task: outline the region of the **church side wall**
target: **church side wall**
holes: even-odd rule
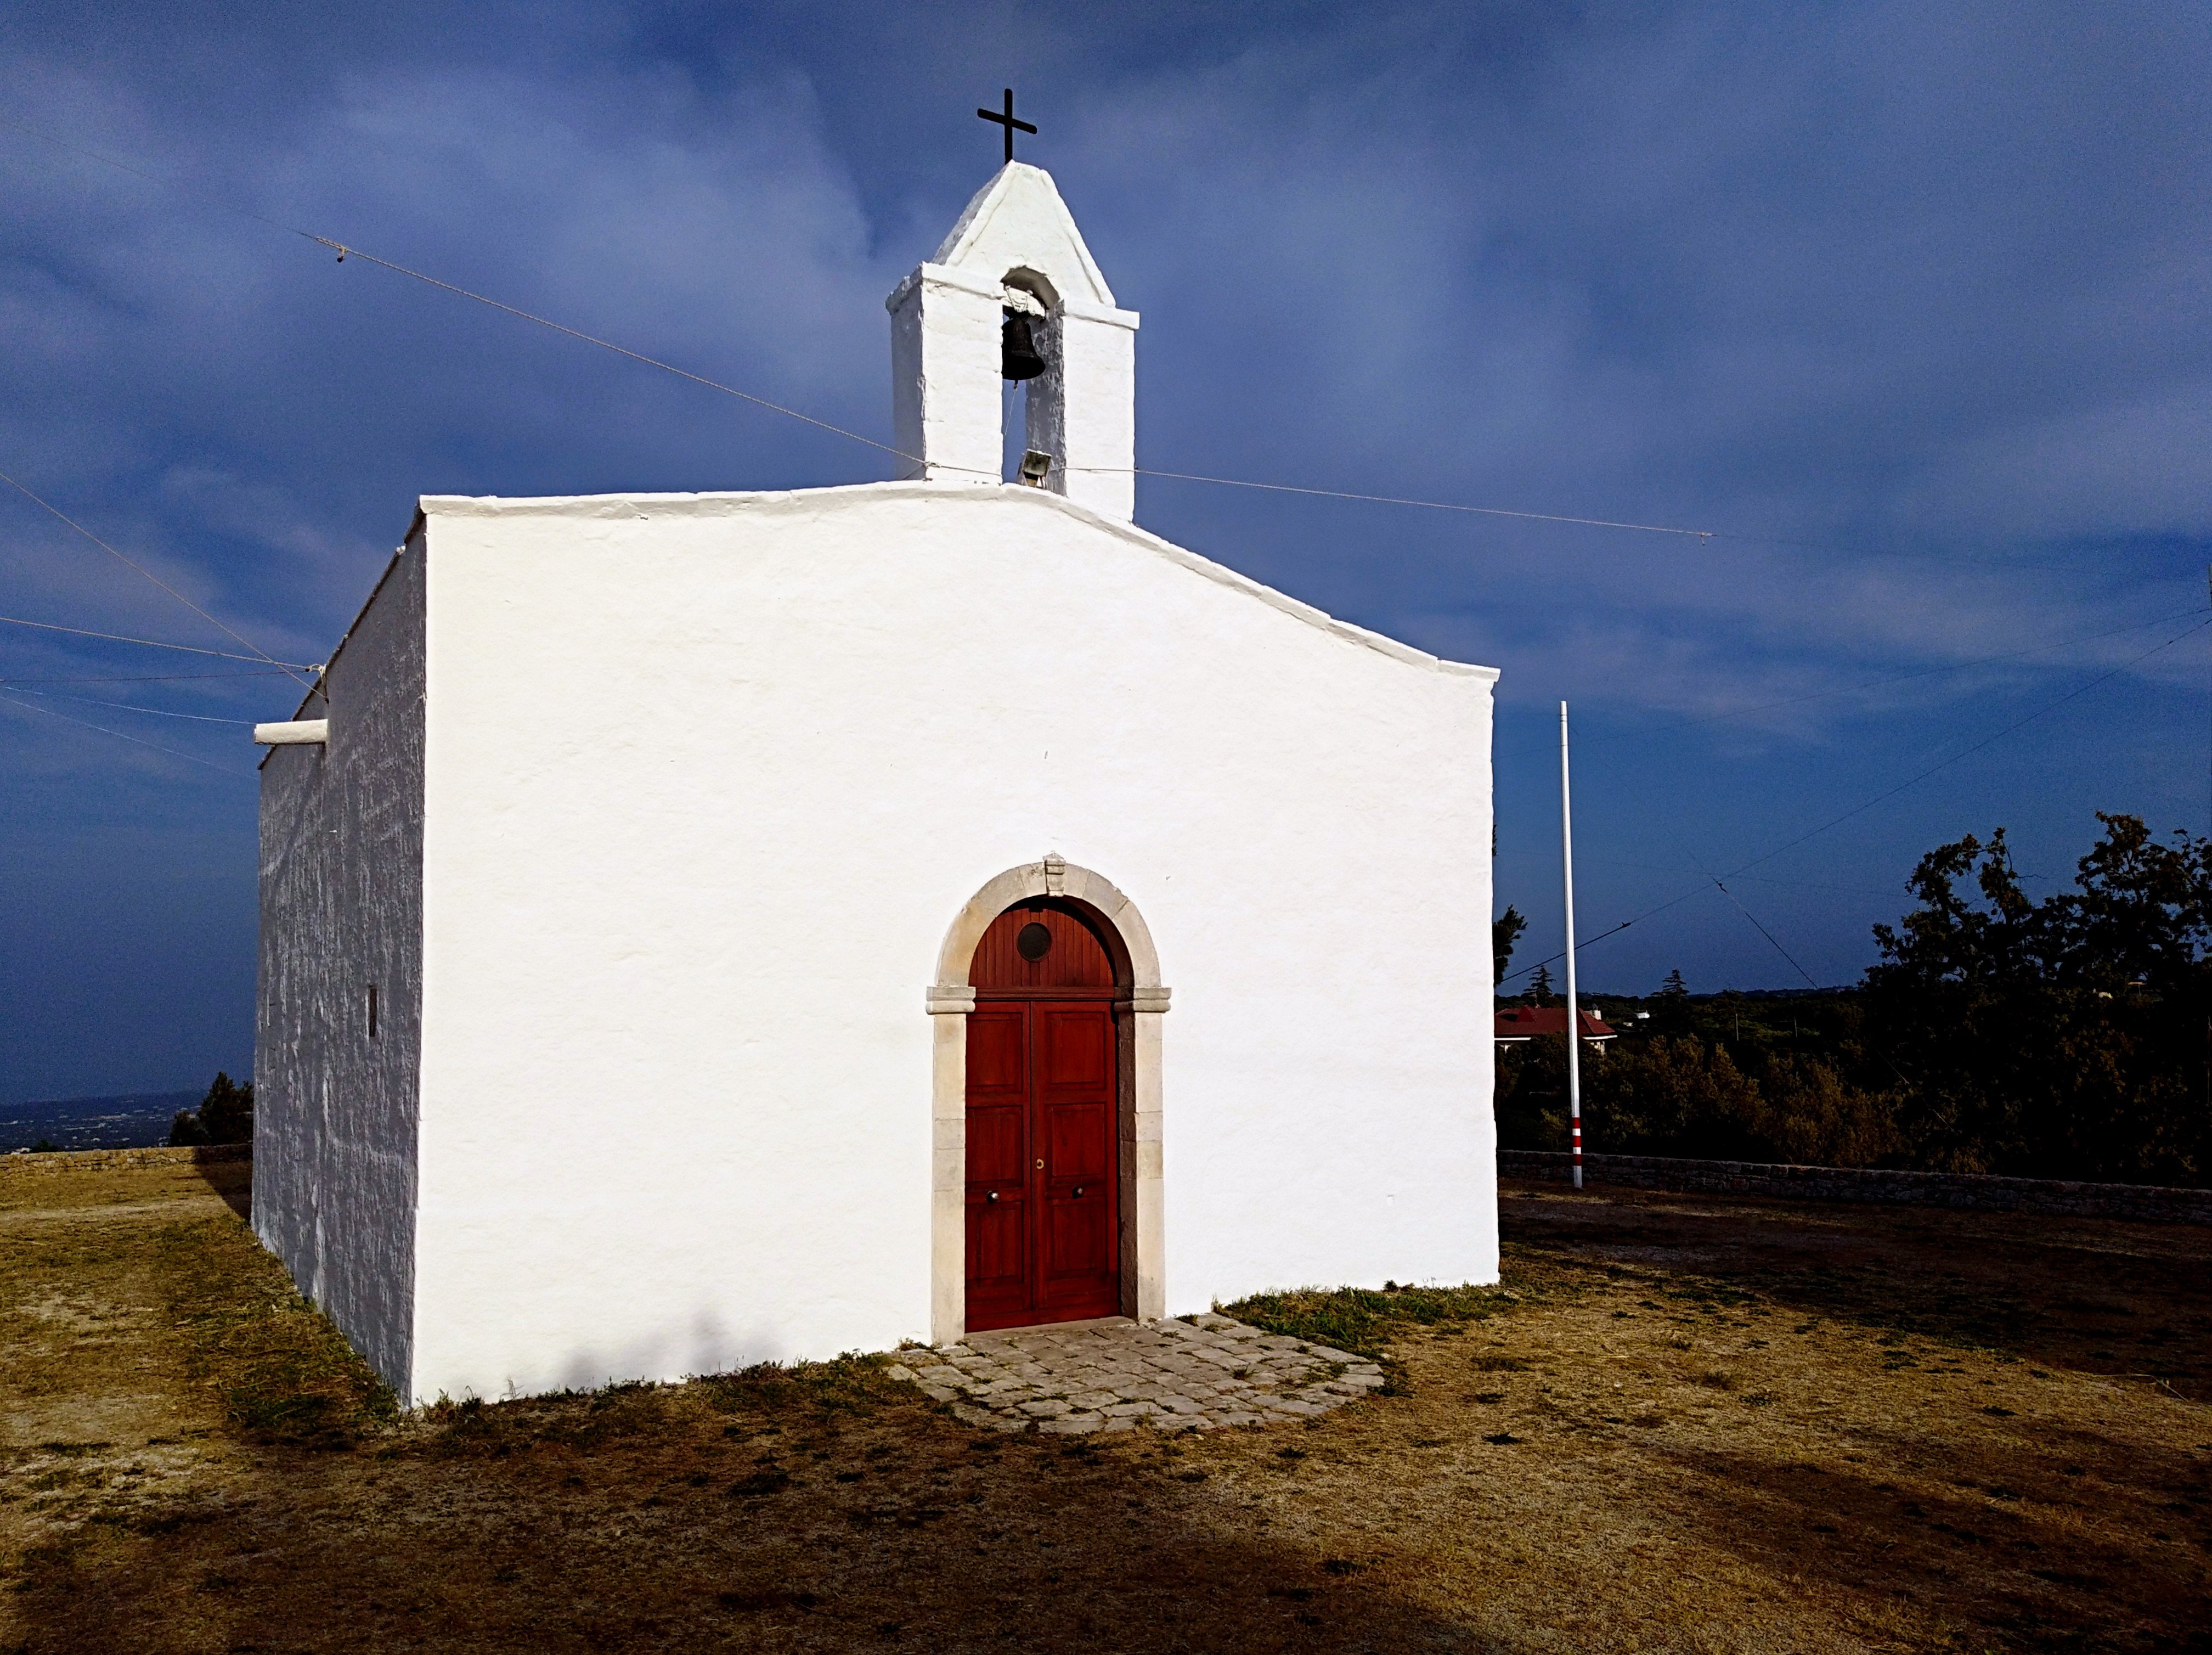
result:
[[[328,745],[274,747],[263,765],[260,814],[260,932],[253,1221],[258,1235],[386,1381],[405,1396],[412,1388],[415,1171],[422,996],[424,569],[420,534],[393,563],[326,672]],[[368,1031],[368,989],[377,989],[376,1032]]]
[[[417,1391],[494,1396],[874,1348],[931,1336],[933,1030],[926,997],[949,928],[988,880],[1054,852],[1118,885],[1148,922],[1173,1007],[1159,1019],[1167,1311],[1298,1284],[1497,1279],[1492,1067],[1490,676],[1371,640],[1037,491],[897,484],[791,495],[527,503],[432,502],[426,970]]]

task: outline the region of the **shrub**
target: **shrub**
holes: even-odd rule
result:
[[[253,1086],[250,1081],[241,1086],[233,1083],[226,1073],[219,1071],[198,1109],[178,1112],[173,1120],[168,1141],[173,1147],[251,1142],[253,1127]]]

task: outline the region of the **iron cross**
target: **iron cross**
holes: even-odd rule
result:
[[[1038,129],[1034,125],[1014,118],[1014,95],[1011,88],[1005,88],[1003,113],[980,108],[975,112],[980,118],[1005,127],[1005,161],[1010,164],[1014,159],[1014,133],[1018,131],[1035,136]]]

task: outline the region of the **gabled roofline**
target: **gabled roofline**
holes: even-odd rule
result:
[[[1008,162],[972,198],[930,262],[938,265],[957,266],[967,252],[983,236],[998,211],[1017,184],[1032,177],[1039,180],[1054,204],[1086,279],[1095,289],[1088,298],[1110,307],[1116,304],[1111,290],[1048,172],[1017,161]]]
[[[404,556],[407,545],[424,526],[425,519],[418,503],[407,538],[391,555],[371,590],[293,712],[295,721],[305,715],[314,700],[320,698],[329,706],[327,679],[331,667],[336,663]],[[257,769],[264,766],[276,750],[273,746],[264,751],[257,763]]]
[[[825,508],[888,498],[956,500],[967,503],[999,502],[997,508],[1056,511],[1078,520],[1326,632],[1401,662],[1440,672],[1497,682],[1500,669],[1447,660],[1340,619],[1133,525],[1100,514],[1048,490],[1015,485],[911,480],[785,490],[668,494],[642,493],[575,496],[422,496],[417,511],[418,525],[432,518],[556,517],[589,520],[640,515],[711,518],[752,514],[815,515]]]
[[[372,588],[295,710],[295,720],[306,712],[312,702],[320,697],[328,707],[327,676],[403,558],[408,546],[428,527],[426,516],[419,499],[406,536],[393,551]],[[274,751],[273,747],[262,754],[256,769],[265,764]]]

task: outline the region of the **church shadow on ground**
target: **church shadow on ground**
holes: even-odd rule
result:
[[[1034,1649],[1060,1651],[1518,1651],[1722,1646],[1824,1646],[1839,1636],[1916,1648],[1971,1635],[1972,1648],[2121,1652],[2198,1649],[2206,1526],[2185,1512],[2187,1469],[2125,1433],[2075,1430],[2052,1456],[2003,1434],[1860,1427],[1823,1442],[1784,1430],[1682,1433],[1607,1420],[1597,1362],[1566,1374],[1513,1325],[1408,1338],[1408,1396],[1371,1399],[1301,1428],[1077,1439],[971,1433],[861,1362],[498,1405],[437,1409],[421,1424],[342,1452],[312,1452],[281,1440],[242,1444],[222,1488],[105,1526],[32,1560],[15,1598],[31,1652],[161,1646],[286,1650]],[[1608,1298],[1528,1269],[1520,1276],[1537,1317],[1578,1316],[1602,1333]],[[2142,1519],[2093,1531],[2081,1523],[2080,1494],[2140,1507]],[[1531,1354],[1486,1360],[1493,1332]],[[1607,1579],[1600,1603],[1573,1584]]]
[[[2203,1548],[2174,1518],[2203,1487],[2170,1458],[2161,1464],[2124,1441],[2082,1433],[2043,1456],[1962,1444],[1946,1468],[1942,1488],[1903,1488],[1889,1478],[1887,1449],[1911,1454],[1919,1445],[1900,1439],[1863,1457],[1864,1463],[1780,1463],[1754,1452],[1680,1454],[1672,1518],[1683,1539],[1698,1549],[1723,1552],[1761,1575],[1792,1576],[1877,1596],[1975,1631],[1984,1646],[2010,1651],[2212,1650],[2212,1630],[2187,1631],[2207,1601]],[[2143,1520],[2124,1538],[2084,1532],[2075,1518],[2085,1494],[2102,1503],[2122,1499],[2136,1505]]]
[[[2151,1378],[2194,1402],[2212,1402],[2212,1228],[1869,1204],[1781,1202],[1593,1186],[1577,1196],[1557,1184],[1527,1183],[1501,1187],[1501,1228],[1509,1240],[1591,1259],[1660,1269],[1676,1276],[1666,1291],[1675,1303],[1723,1304],[1731,1293],[1747,1294],[1813,1316],[1960,1346],[1983,1348],[2078,1372]]]
[[[974,1433],[902,1398],[842,1415],[781,1401],[725,1415],[684,1388],[458,1412],[397,1453],[264,1449],[223,1500],[121,1526],[40,1561],[17,1603],[28,1618],[25,1655],[100,1647],[260,1648],[600,1651],[712,1647],[1232,1651],[1514,1651],[1524,1646],[1422,1607],[1376,1573],[1374,1555],[1328,1553],[1290,1523],[1255,1530],[1194,1446],[1159,1439],[1095,1443]]]
[[[1418,1293],[1348,1295],[1388,1312],[1394,1389],[1298,1427],[1068,1439],[971,1432],[866,1359],[392,1417],[384,1397],[239,1220],[183,1167],[0,1186],[21,1237],[9,1304],[83,1305],[78,1320],[9,1311],[0,1368],[43,1388],[52,1419],[88,1421],[80,1442],[34,1433],[6,1451],[18,1499],[0,1510],[0,1650],[651,1650],[693,1648],[1385,1652],[1885,1647],[2069,1652],[2200,1651],[2212,1548],[2212,1432],[2187,1392],[2206,1341],[2202,1232],[1738,1202],[1507,1192],[1507,1294],[1421,1321]],[[2061,1359],[2136,1360],[2116,1338],[2163,1265],[2169,1290],[2148,1343],[2180,1377],[2164,1382],[2069,1366]],[[2051,1286],[2051,1321],[2005,1321],[2038,1272]],[[1985,1313],[2012,1328],[2008,1347],[1982,1342]]]
[[[2212,1421],[2203,1404],[2212,1366],[2212,1232],[2193,1227],[1590,1189],[1579,1196],[1534,1183],[1506,1190],[1502,1229],[1516,1249],[1589,1261],[1648,1285],[1648,1306],[1685,1331],[1669,1342],[1709,1363],[1723,1328],[1843,1336],[1861,1348],[1870,1383],[1825,1453],[1776,1452],[1756,1434],[1675,1443],[1668,1421],[1643,1418],[1664,1477],[1670,1535],[1692,1555],[1725,1555],[1760,1576],[1817,1582],[1874,1600],[1858,1629],[1887,1636],[1929,1615],[2001,1650],[2212,1650],[2201,1612],[2212,1583]],[[1734,1387],[1733,1375],[1709,1369],[1704,1378]],[[2148,1412],[2157,1429],[2127,1428]]]
[[[240,1219],[250,1224],[252,1220],[252,1163],[250,1159],[195,1159],[192,1169],[209,1188]]]

